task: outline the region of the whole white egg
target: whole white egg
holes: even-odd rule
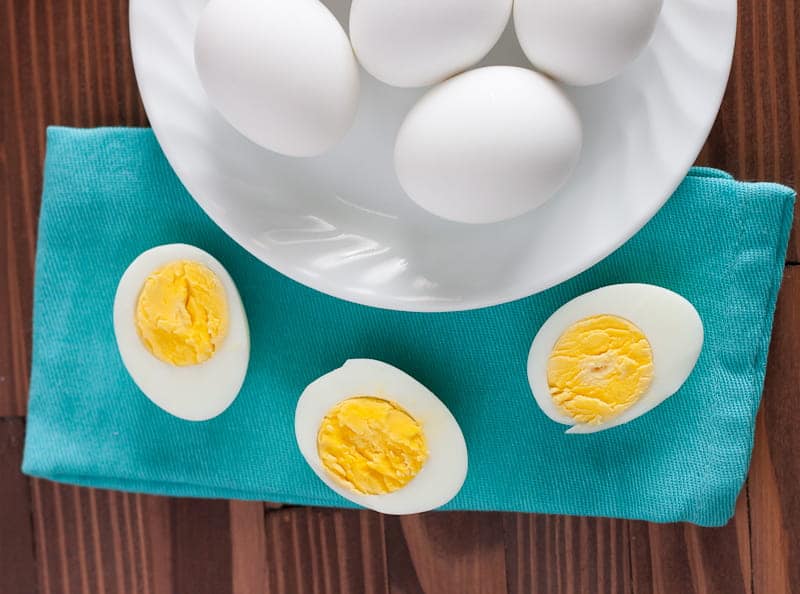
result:
[[[511,14],[512,0],[353,0],[350,15],[350,36],[355,53],[366,70],[383,82],[397,87],[419,87],[439,82],[470,67],[485,57],[501,36]]]
[[[428,389],[409,375],[386,363],[367,359],[354,359],[317,379],[306,388],[298,401],[295,416],[295,429],[298,446],[307,463],[325,484],[343,497],[359,505],[382,513],[399,515],[424,512],[444,505],[458,493],[466,477],[468,461],[466,444],[458,423],[443,403]],[[388,492],[378,494],[359,492],[357,482],[349,483],[353,467],[374,469],[386,466],[388,474],[407,463],[413,452],[404,451],[399,445],[387,442],[380,433],[384,429],[396,431],[400,437],[408,437],[413,427],[420,433],[416,437],[426,444],[427,455],[416,475],[405,475],[406,483]],[[359,416],[357,408],[337,429],[350,435],[339,435],[329,421],[332,413],[349,402],[367,401],[381,405],[395,415],[381,425],[376,418]],[[341,436],[339,459],[321,450],[325,441]],[[359,439],[362,443],[346,444],[348,438]]]
[[[531,63],[539,69],[566,83],[579,86],[598,84],[609,80],[618,74],[642,52],[652,37],[664,0],[614,0],[610,2],[599,2],[595,0],[514,0],[514,24],[521,47]]]
[[[199,77],[210,101],[227,121],[242,134],[261,146],[285,155],[303,157],[321,155],[339,141],[351,127],[356,113],[359,93],[359,71],[347,36],[333,14],[319,0],[211,0],[201,14],[195,37],[195,61]]]
[[[184,420],[203,421],[219,415],[234,401],[243,384],[248,366],[250,346],[248,326],[244,308],[235,284],[223,266],[208,253],[196,247],[183,244],[170,244],[156,247],[144,252],[131,263],[120,280],[113,305],[113,321],[116,340],[122,360],[130,376],[147,398],[167,412]],[[207,311],[194,304],[210,297],[206,294],[198,296],[188,280],[173,273],[171,267],[181,268],[187,264],[209,281],[222,314],[224,329],[209,343],[211,351],[204,354],[205,360],[195,363],[178,363],[163,358],[170,355],[179,356],[198,347],[194,337],[171,333],[168,326],[197,331],[197,337],[202,338],[210,332]],[[144,319],[140,316],[146,284],[153,298],[152,307],[161,309],[163,314],[159,319]],[[157,334],[163,348],[148,342],[153,336],[142,334],[143,323],[148,323]],[[197,287],[197,291],[205,293],[210,287]],[[160,271],[165,271],[162,277],[156,278]]]
[[[578,161],[582,142],[582,130],[578,114],[567,97],[556,84],[542,75],[527,69],[504,66],[493,66],[469,71],[446,81],[430,90],[408,114],[398,133],[395,149],[395,168],[401,185],[410,198],[423,208],[440,217],[461,223],[492,223],[516,217],[543,204],[565,183]]]
[[[698,311],[684,297],[661,287],[644,284],[620,284],[601,288],[577,297],[560,308],[545,322],[534,339],[528,359],[528,377],[534,397],[543,412],[554,421],[571,426],[567,433],[590,433],[611,428],[634,420],[657,406],[680,389],[691,373],[702,350],[704,331]]]

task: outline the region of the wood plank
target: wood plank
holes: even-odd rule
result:
[[[723,593],[728,594],[752,594],[751,583],[751,558],[749,536],[747,497],[744,492],[737,504],[737,514],[725,528],[702,528],[687,524],[650,524],[643,522],[629,522],[630,538],[632,587],[634,593],[672,594],[678,592],[685,594]]]
[[[110,594],[134,593],[157,594],[173,592],[170,564],[163,563],[163,558],[170,559],[170,532],[164,529],[170,525],[170,499],[164,498],[74,487],[41,480],[32,480],[34,534],[36,539],[38,584],[40,594],[60,594],[64,592],[84,594],[98,592]]]
[[[21,83],[24,69],[24,53],[29,50],[22,41],[16,27],[17,9],[13,3],[6,2],[0,14],[0,50],[3,56],[0,82],[2,107],[0,161],[0,229],[2,250],[0,276],[0,292],[3,302],[0,310],[0,416],[24,415],[29,373],[30,329],[35,227],[38,186],[34,180],[37,170],[32,161],[39,150],[26,136],[25,122],[20,116],[25,98]]]
[[[386,572],[387,555],[383,537],[383,516],[364,511],[304,508],[284,508],[266,513],[267,557],[266,594],[340,594],[387,594],[388,580]]]
[[[520,514],[506,514],[504,518],[507,545],[506,560],[509,593],[553,594],[590,592],[600,594],[631,594],[628,523],[620,520]]]
[[[265,505],[259,502],[237,501],[230,501],[230,508],[233,594],[262,594],[266,588],[266,576],[267,572],[266,557],[266,544]]]
[[[786,272],[777,310],[764,396],[757,424],[756,439],[750,478],[750,496],[752,536],[754,590],[756,594],[765,594],[800,591],[800,456],[800,433],[796,425],[800,417],[800,358],[800,267],[789,267]]]
[[[730,83],[717,121],[697,163],[727,170],[739,179],[780,182],[796,188],[800,183],[800,32],[800,3],[795,0],[740,0],[737,41]],[[788,257],[789,261],[800,262],[800,226],[797,222],[800,211],[798,206]]]
[[[30,312],[24,309],[30,310],[30,292],[32,280],[29,274],[27,279],[18,272],[19,249],[14,228],[17,224],[10,200],[4,200],[0,207],[0,234],[6,238],[1,242],[4,246],[0,271],[0,294],[3,298],[0,307],[0,417],[12,417],[25,415],[26,409],[25,405],[27,398],[30,327]],[[0,147],[0,190],[4,197],[8,195],[8,185],[6,161],[4,147]]]
[[[18,472],[21,464],[24,424],[21,419],[0,419],[0,593],[33,593],[37,592],[36,572],[28,480]]]
[[[500,594],[507,591],[506,571],[505,538],[502,513],[452,513],[433,513],[402,517],[386,517],[384,521],[387,555],[391,562],[389,569],[389,586],[392,593],[410,594],[414,592],[429,594],[448,594],[454,592],[462,594]]]
[[[174,592],[173,583],[174,549],[172,545],[172,512],[170,499],[163,497],[140,495],[137,497],[136,518],[136,525],[139,533],[143,535],[141,539],[147,586],[145,590],[149,594],[165,594]],[[102,571],[103,565],[96,564],[97,571]]]
[[[172,499],[173,521],[172,525],[173,547],[173,592],[197,594],[224,594],[232,591],[232,562],[229,502],[222,500]]]
[[[33,520],[37,539],[39,587],[41,594],[101,592],[111,594],[135,593],[154,594],[170,594],[180,592],[224,594],[232,591],[230,532],[228,502],[219,500],[175,499],[81,488],[36,480],[33,489]]]

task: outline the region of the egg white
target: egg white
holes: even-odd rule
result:
[[[249,361],[250,346],[248,325],[243,305],[237,289],[229,274],[217,260],[201,249],[185,244],[170,244],[156,247],[144,252],[131,263],[120,280],[114,301],[113,316],[114,329],[120,354],[128,373],[139,388],[153,403],[174,416],[191,421],[208,420],[222,413],[236,398],[244,381]],[[135,314],[138,298],[148,276],[159,268],[178,260],[189,260],[203,264],[218,277],[225,290],[229,321],[227,333],[211,358],[200,364],[188,366],[174,366],[155,357],[145,346],[137,332]]]
[[[386,514],[400,515],[424,512],[444,505],[458,493],[466,477],[468,462],[466,443],[458,423],[447,408],[430,390],[413,378],[396,368],[383,362],[367,359],[353,359],[311,383],[300,396],[295,413],[295,429],[298,446],[307,463],[324,483],[341,496],[361,506]],[[427,441],[429,456],[421,471],[404,487],[389,494],[367,495],[354,492],[340,485],[323,466],[318,454],[317,439],[319,428],[328,412],[339,402],[358,396],[369,396],[395,402],[421,424]]]
[[[658,286],[643,284],[619,284],[601,288],[577,297],[560,308],[546,321],[535,337],[528,357],[528,378],[535,400],[545,414],[556,422],[573,426],[566,432],[572,434],[597,432],[629,422],[654,408],[680,389],[691,373],[699,357],[703,345],[704,333],[702,322],[698,313],[691,303],[678,294]],[[635,404],[617,416],[603,423],[596,425],[578,423],[559,409],[552,398],[547,379],[547,364],[553,348],[560,337],[571,325],[585,318],[605,314],[624,318],[639,327],[650,342],[654,363],[654,375],[651,385]]]

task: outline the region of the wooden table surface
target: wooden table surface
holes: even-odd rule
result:
[[[3,114],[0,147],[0,379],[0,594],[55,593],[239,594],[270,593],[467,593],[693,592],[773,594],[800,590],[800,266],[800,242],[795,228],[778,307],[764,398],[758,418],[752,467],[733,520],[723,529],[703,529],[688,525],[657,525],[632,521],[498,513],[440,513],[398,519],[367,512],[327,510],[237,502],[163,498],[65,486],[25,477],[19,473],[30,367],[32,282],[46,125],[94,126],[147,124],[132,71],[125,0],[0,0],[0,89]],[[800,176],[800,0],[740,0],[739,34],[731,81],[719,119],[698,162],[728,170],[741,179],[770,180],[796,185]]]

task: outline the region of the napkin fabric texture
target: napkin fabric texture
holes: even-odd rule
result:
[[[460,424],[469,448],[469,474],[462,490],[446,509],[499,510],[616,517],[722,525],[730,518],[748,469],[777,292],[780,285],[795,193],[779,185],[740,183],[718,170],[694,169],[656,217],[623,247],[590,270],[546,292],[506,305],[463,313],[419,314],[378,310],[340,301],[295,283],[249,255],[211,222],[179,183],[149,129],[49,129],[36,265],[32,378],[23,471],[29,475],[82,485],[169,495],[251,499],[326,506],[349,506],[308,469],[295,444],[293,418],[297,398],[307,384],[351,358],[364,357],[388,361],[423,382],[446,403]],[[696,306],[705,324],[705,344],[696,369],[682,389],[658,408],[626,425],[591,435],[564,435],[565,427],[549,420],[533,402],[526,376],[526,360],[532,339],[546,318],[568,300],[592,289],[619,282],[650,282],[679,292]],[[199,423],[180,421],[159,409],[140,393],[122,365],[112,329],[112,305],[118,281],[129,263],[145,249],[174,241],[198,245],[219,259],[237,283],[249,318],[252,346],[249,374],[235,403],[217,419]]]

